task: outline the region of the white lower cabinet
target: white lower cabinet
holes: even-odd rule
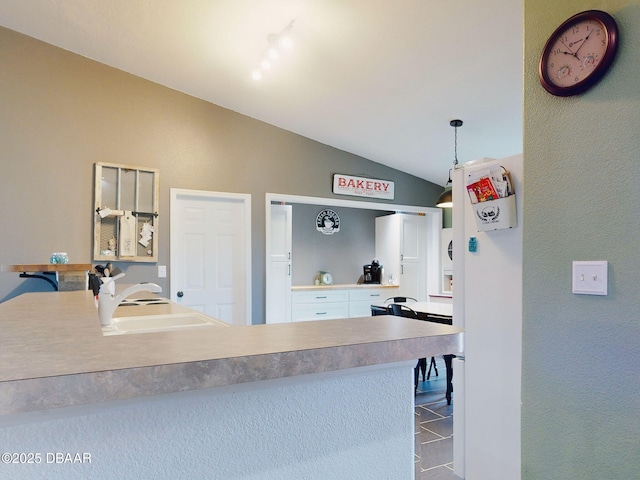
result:
[[[384,302],[386,298],[393,295],[393,291],[389,292],[388,290],[376,289],[364,289],[360,290],[351,290],[349,293],[349,317],[362,317],[371,315],[371,305],[375,303],[380,303]]]
[[[342,303],[305,304],[292,304],[292,321],[298,321],[323,320],[331,319],[348,318],[348,305],[347,301]]]
[[[348,290],[313,290],[311,291],[294,291],[292,294],[292,321],[303,321],[328,319],[347,318],[349,314]]]
[[[358,288],[360,289],[339,289],[292,291],[292,321],[302,321],[347,318],[371,316],[371,304],[384,302],[386,298],[394,295],[397,289]]]

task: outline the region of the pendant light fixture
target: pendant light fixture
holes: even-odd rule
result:
[[[452,208],[453,205],[452,200],[452,190],[450,186],[452,184],[451,173],[452,169],[449,169],[449,177],[444,190],[439,197],[436,206],[440,208]],[[457,128],[463,125],[463,121],[458,119],[450,120],[450,124],[454,129],[454,157],[453,170],[457,167],[458,163],[457,152]]]

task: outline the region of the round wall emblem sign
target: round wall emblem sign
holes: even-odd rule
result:
[[[316,217],[316,229],[322,233],[326,235],[330,235],[335,233],[340,230],[340,219],[337,213],[330,209],[325,209],[320,211]]]
[[[495,223],[499,222],[500,212],[500,207],[490,205],[482,209],[483,210],[476,211],[476,214],[480,220],[484,223]]]

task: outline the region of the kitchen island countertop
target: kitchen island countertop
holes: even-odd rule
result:
[[[359,289],[396,289],[400,287],[398,285],[380,284],[334,284],[330,285],[324,284],[317,285],[300,285],[292,286],[292,291],[302,291],[317,290],[334,289],[338,290]]]
[[[0,304],[0,416],[10,414],[229,385],[411,360],[420,357],[424,351],[437,355],[462,351],[463,336],[462,329],[397,317],[386,316],[217,328],[111,336],[103,336],[91,291],[74,291],[53,293],[27,293]]]

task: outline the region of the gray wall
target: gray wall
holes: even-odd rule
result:
[[[340,207],[327,207],[316,205],[293,204],[292,209],[293,239],[292,252],[293,264],[292,285],[311,285],[320,271],[327,271],[332,274],[335,284],[355,284],[363,273],[363,265],[371,263],[375,254],[375,218],[392,212],[386,211],[368,210]],[[340,218],[340,231],[331,235],[326,235],[316,230],[315,219],[318,213],[325,208],[330,208],[336,212]]]
[[[397,183],[395,204],[433,206],[442,188],[418,178],[336,149],[142,79],[6,29],[0,28],[0,211],[1,238],[0,264],[47,263],[52,251],[67,251],[73,263],[92,263],[93,168],[94,162],[108,162],[160,168],[160,226],[159,265],[169,265],[169,188],[179,188],[252,194],[252,257],[253,323],[264,323],[265,213],[265,192],[334,198],[331,191],[333,173],[341,173],[393,180]],[[20,279],[16,273],[1,273],[0,278],[0,302],[27,291],[50,291],[43,281]],[[156,281],[166,288],[166,280],[157,278],[157,265],[117,264],[127,273],[126,282]]]
[[[638,435],[640,431],[640,259],[637,248],[640,237],[640,64],[640,0],[566,1],[525,0],[524,156],[523,297],[522,479],[621,479],[640,478]],[[585,94],[571,98],[556,98],[544,92],[537,79],[537,62],[546,39],[559,24],[573,14],[596,7],[609,12],[618,21],[622,42],[615,62],[606,78]],[[609,260],[609,296],[603,297],[571,294],[571,260]]]

